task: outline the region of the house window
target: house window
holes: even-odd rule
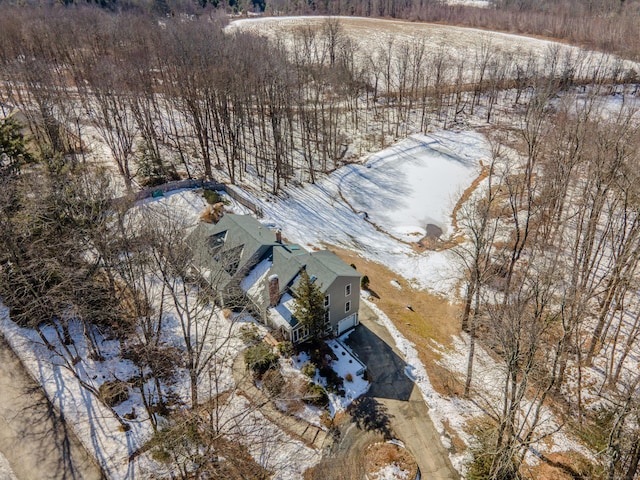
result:
[[[325,325],[330,323],[330,312],[327,310],[324,315],[324,321]]]
[[[351,309],[351,301],[347,301],[345,304],[345,313],[348,313]]]
[[[324,306],[325,308],[330,306],[330,295],[326,295],[324,301]]]
[[[351,284],[347,284],[345,288],[345,296],[347,296],[347,297],[351,295]]]
[[[292,331],[292,342],[298,342],[298,335],[299,333],[297,329]]]

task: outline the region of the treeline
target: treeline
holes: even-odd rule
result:
[[[370,17],[395,18],[417,21],[434,22],[503,31],[559,39],[635,59],[640,58],[640,3],[631,1],[599,0],[585,2],[561,0],[534,1],[528,0],[496,0],[487,2],[487,8],[482,8],[466,5],[447,5],[447,2],[428,0],[337,0],[298,2],[290,2],[286,0],[268,0],[265,7],[268,14],[309,14],[352,15]]]
[[[97,4],[109,10],[148,13],[170,16],[184,14],[201,15],[214,9],[227,13],[240,14],[255,12],[271,15],[340,15],[406,19],[414,21],[434,22],[503,31],[558,39],[635,59],[640,58],[640,3],[632,0],[595,0],[589,1],[553,0],[536,1],[532,0],[491,0],[483,7],[468,5],[448,5],[445,1],[432,0],[223,0],[97,0]],[[71,0],[64,0],[64,5],[85,3]],[[25,3],[37,5],[56,3],[38,1]]]

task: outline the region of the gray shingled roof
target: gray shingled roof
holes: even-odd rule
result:
[[[272,265],[266,277],[273,275],[278,275],[280,293],[284,294],[288,289],[297,287],[299,272],[303,267],[311,278],[315,277],[315,281],[320,287],[323,292],[340,276],[359,279],[360,274],[330,251],[309,252],[296,245],[275,245],[273,249],[273,258]],[[262,289],[259,299],[253,299],[265,308],[269,303],[268,289]]]
[[[324,291],[340,276],[358,278],[360,274],[330,251],[308,252],[299,245],[277,243],[275,233],[248,215],[226,214],[216,225],[200,223],[188,238],[187,241],[194,255],[194,262],[203,272],[210,271],[209,278],[216,288],[223,289],[234,277],[239,278],[245,277],[262,259],[272,256],[272,264],[267,274],[260,277],[266,278],[274,274],[278,276],[280,293],[284,294],[289,288],[295,288],[299,272],[303,267]],[[258,298],[252,298],[255,303],[265,308],[269,305],[268,288],[257,288],[253,290]],[[237,270],[228,272],[228,261],[237,262]]]
[[[277,245],[275,234],[252,217],[248,215],[227,214],[216,224],[200,223],[186,240],[194,255],[194,262],[204,271],[211,271],[209,279],[214,280],[216,288],[223,288],[238,274],[243,275],[270,252],[271,246]],[[237,268],[230,268],[232,264],[237,262]]]

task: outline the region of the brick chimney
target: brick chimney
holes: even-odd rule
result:
[[[282,233],[281,229],[278,229],[275,234],[276,236],[276,242],[278,243],[282,243]]]
[[[280,300],[279,284],[279,280],[277,275],[274,274],[268,277],[269,299],[269,303],[271,307],[277,306]]]

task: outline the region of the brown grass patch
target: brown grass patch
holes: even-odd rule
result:
[[[409,472],[408,478],[414,478],[417,474],[417,464],[407,450],[391,443],[376,443],[369,446],[365,452],[365,470],[367,474],[374,474],[389,465],[396,464],[401,470]]]
[[[451,441],[452,449],[451,453],[456,454],[467,450],[467,445],[457,433],[455,429],[452,427],[447,419],[444,419],[442,423],[445,431],[447,432],[447,434]]]
[[[348,250],[332,247],[332,251],[348,264],[354,263],[360,273],[370,278],[370,290],[380,298],[373,297],[374,303],[385,312],[404,336],[414,344],[421,360],[429,373],[430,380],[437,392],[446,395],[455,395],[462,393],[462,387],[449,371],[436,363],[440,356],[431,346],[431,340],[448,347],[452,336],[460,334],[460,304],[452,304],[449,300],[422,290],[413,289],[408,282],[387,268],[377,263],[369,261]],[[391,280],[397,280],[401,286],[400,290],[390,284]]]
[[[591,462],[582,455],[576,452],[559,452],[546,455],[547,461],[542,460],[536,465],[532,467],[524,467],[522,473],[525,477],[533,480],[537,479],[554,480],[572,480],[578,476],[578,478],[597,478]]]

